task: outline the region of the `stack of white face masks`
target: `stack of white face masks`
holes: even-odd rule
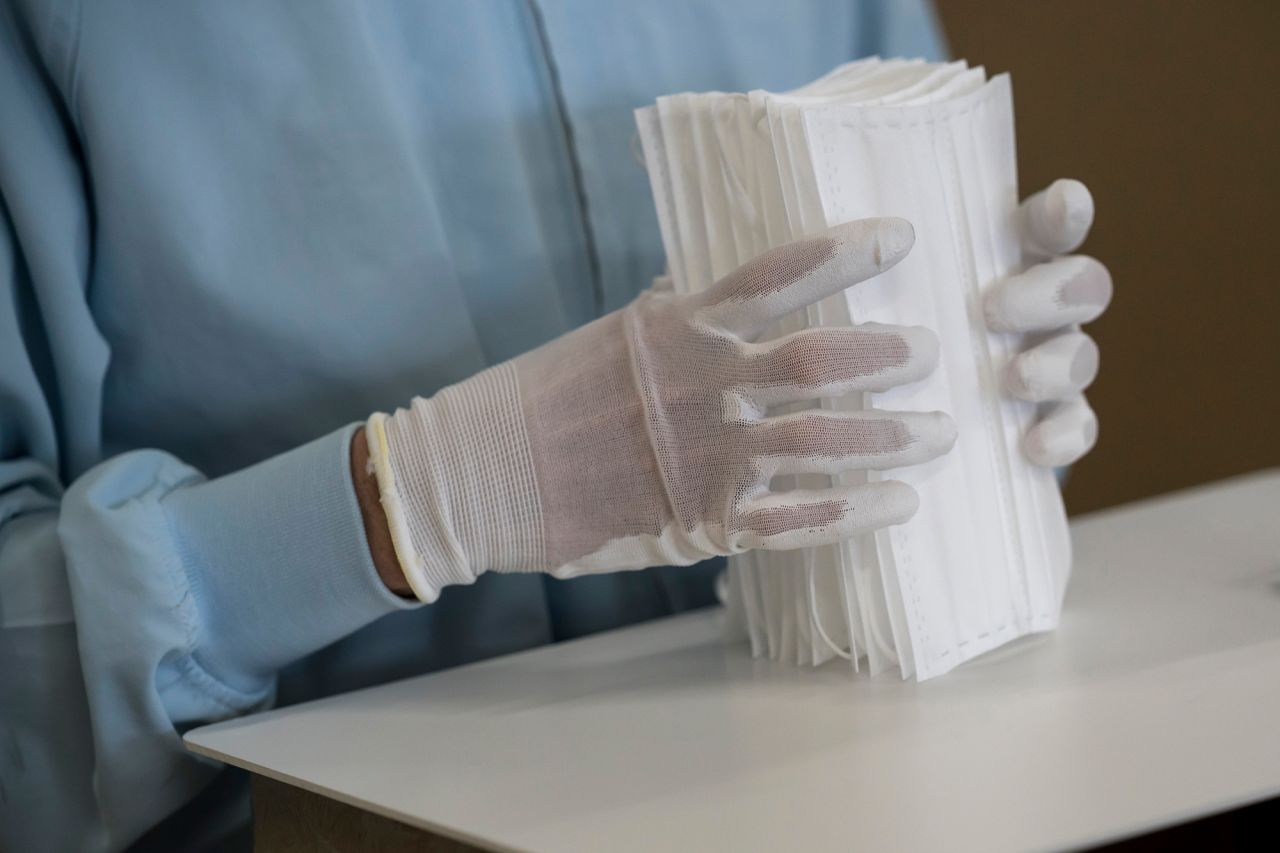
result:
[[[1020,269],[1012,98],[1008,77],[957,63],[870,59],[848,64],[793,92],[676,94],[636,113],[674,287],[681,292],[701,290],[761,252],[843,222],[873,216],[901,216],[913,222],[917,239],[911,254],[890,271],[819,303],[768,333],[772,337],[808,326],[876,322],[930,327],[941,339],[940,366],[930,379],[880,394],[813,402],[834,411],[866,408],[947,411],[957,422],[960,436],[952,452],[930,463],[886,472],[856,472],[836,478],[842,485],[883,478],[903,480],[918,489],[921,507],[912,521],[834,546],[783,552],[752,552],[731,558],[727,604],[748,633],[754,654],[816,665],[839,655],[876,673],[897,667],[903,676],[927,679],[1026,633],[1054,628],[1071,563],[1065,513],[1053,473],[1025,461],[1018,442],[1031,423],[1035,408],[1002,395],[1000,373],[1019,348],[1019,337],[988,333],[982,311],[983,290]],[[775,481],[774,488],[827,486],[831,478],[809,475]]]

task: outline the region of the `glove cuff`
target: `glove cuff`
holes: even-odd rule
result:
[[[445,389],[429,399],[415,398],[408,409],[399,409],[392,415],[374,414],[366,424],[371,456],[398,561],[418,599],[434,602],[444,585],[473,583],[482,571],[533,571],[544,567],[545,551],[541,506],[515,369],[507,362]]]

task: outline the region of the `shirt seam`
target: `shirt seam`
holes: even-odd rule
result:
[[[83,6],[80,1],[52,8],[50,14],[49,48],[51,57],[56,57],[58,61],[58,81],[62,86],[67,115],[77,134],[83,139],[83,125],[79,111],[78,84],[80,69],[81,41]]]
[[[598,317],[603,314],[605,300],[602,271],[591,218],[582,165],[578,156],[574,127],[568,110],[558,67],[555,61],[543,14],[537,0],[527,0],[527,4],[551,91],[556,115],[562,132],[574,195],[579,212],[592,288],[593,316]]]

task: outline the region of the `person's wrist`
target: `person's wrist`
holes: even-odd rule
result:
[[[412,590],[420,600],[430,603],[448,586],[472,584],[484,571],[538,571],[545,566],[540,501],[524,418],[516,369],[509,361],[441,390],[429,398],[417,398],[391,414],[373,413],[366,424],[368,446],[393,547]]]
[[[369,466],[369,451],[365,427],[359,427],[352,437],[350,454],[351,476],[371,557],[379,576],[388,589],[402,597],[413,597],[413,593],[397,557],[385,512],[382,507],[377,479]]]

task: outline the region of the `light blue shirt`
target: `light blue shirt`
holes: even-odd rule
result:
[[[476,373],[625,303],[664,267],[661,248],[631,111],[668,91],[794,87],[860,54],[938,55],[938,35],[922,2],[572,2],[362,3],[154,3],[18,0],[0,5],[0,849],[119,850],[142,836],[165,850],[214,838],[245,820],[242,781],[185,752],[179,735],[188,727],[291,701],[440,668],[711,602],[712,567],[625,573],[557,584],[539,575],[486,577],[416,608],[386,592],[372,568],[347,470],[351,424]]]

